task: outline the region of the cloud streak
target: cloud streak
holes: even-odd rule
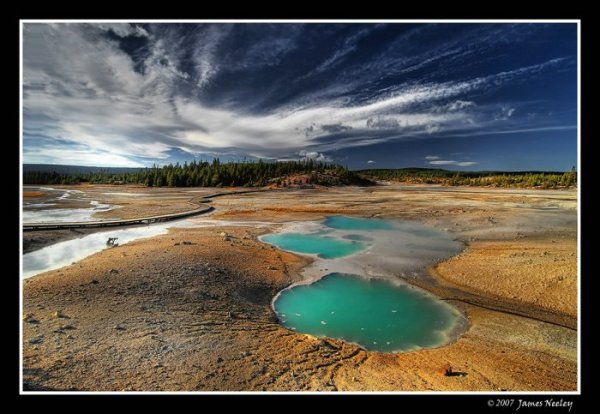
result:
[[[426,51],[413,57],[393,56],[398,46],[440,30],[437,26],[422,25],[407,31],[399,25],[270,25],[60,24],[28,24],[24,24],[23,95],[25,162],[61,162],[112,165],[144,165],[171,161],[174,153],[196,156],[204,154],[240,154],[261,158],[307,158],[323,161],[335,161],[335,150],[369,146],[382,143],[484,133],[495,130],[504,133],[520,130],[565,127],[551,117],[527,116],[532,111],[518,110],[521,103],[492,100],[487,97],[549,73],[572,69],[572,57],[560,56],[510,69],[473,71],[452,80],[446,75],[450,69],[439,62],[460,60],[486,50],[481,42],[462,49],[460,40],[470,32],[467,27],[449,41],[444,37]],[[430,165],[472,166],[475,162],[447,160],[436,156],[426,156]],[[413,74],[429,68],[428,75],[415,83]]]
[[[478,163],[474,161],[460,161],[447,159],[443,159],[439,156],[435,155],[429,155],[424,157],[426,164],[437,166],[451,166],[468,167],[473,166]]]
[[[435,160],[433,161],[429,161],[428,164],[435,165],[440,165],[467,166],[472,166],[478,163],[470,161],[465,161],[445,160]]]

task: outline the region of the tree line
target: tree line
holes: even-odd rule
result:
[[[291,161],[267,163],[260,160],[256,162],[236,162],[222,163],[216,158],[211,162],[199,161],[171,164],[161,167],[155,166],[130,172],[115,173],[108,170],[59,173],[55,171],[46,171],[32,170],[23,172],[23,183],[47,185],[91,183],[96,184],[140,184],[150,187],[214,187],[233,186],[260,187],[275,183],[279,184],[286,183],[285,177],[298,174],[306,175],[306,184],[335,185],[339,184],[352,185],[366,185],[371,182],[350,171],[346,167],[335,164],[317,162],[313,160]]]
[[[437,184],[453,186],[470,186],[513,187],[545,188],[569,188],[577,186],[577,173],[574,168],[568,172],[498,172],[492,171],[474,172],[468,171],[460,172],[437,169],[425,169],[414,168],[410,169],[379,169],[363,170],[356,172],[364,177],[375,180],[392,181],[419,184]]]

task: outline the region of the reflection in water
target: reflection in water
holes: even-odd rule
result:
[[[82,259],[103,249],[107,248],[106,243],[109,237],[117,237],[118,244],[123,244],[138,239],[167,233],[167,229],[166,225],[156,225],[152,226],[132,228],[108,231],[91,234],[81,238],[64,241],[27,254],[23,255],[23,277],[27,278],[46,271],[57,269]]]
[[[85,258],[106,248],[106,244],[109,238],[117,237],[116,243],[123,244],[134,240],[167,233],[169,228],[206,227],[241,226],[251,226],[259,228],[273,224],[268,222],[223,221],[198,218],[193,218],[146,226],[104,231],[88,235],[81,238],[61,242],[27,254],[23,255],[23,277],[27,278],[50,270],[54,270]]]
[[[26,191],[34,191],[38,190],[46,194],[41,203],[38,198],[30,199],[24,199],[23,204],[22,219],[24,223],[53,223],[101,221],[112,220],[93,217],[95,213],[112,210],[119,207],[114,205],[102,204],[95,200],[91,200],[84,192],[77,190],[68,190],[56,189],[49,187],[26,187]],[[89,204],[90,207],[81,207]]]
[[[114,218],[105,219],[93,217],[94,214],[98,212],[108,211],[114,208],[116,208],[106,204],[100,204],[97,202],[89,202],[93,207],[87,208],[43,209],[36,209],[28,210],[24,209],[23,214],[23,223],[30,223],[81,222],[101,221],[114,220]]]

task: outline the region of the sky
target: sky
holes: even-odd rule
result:
[[[577,26],[573,23],[469,23],[389,24],[284,23],[23,23],[23,163],[140,167],[196,160],[295,160],[310,159],[347,165],[350,169],[415,167],[463,170],[568,170],[577,163]]]

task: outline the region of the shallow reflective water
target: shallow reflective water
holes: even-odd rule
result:
[[[427,278],[426,267],[459,252],[462,246],[451,234],[427,227],[415,222],[335,216],[326,218],[322,223],[310,222],[299,222],[286,225],[281,233],[262,236],[261,240],[293,252],[317,255],[316,259],[302,271],[306,280],[313,283],[294,286],[281,292],[272,305],[283,325],[299,332],[342,339],[359,344],[369,350],[396,352],[443,345],[466,327],[466,321],[459,311],[447,303],[424,291],[407,284],[412,279]]]
[[[60,242],[32,252],[23,255],[23,278],[27,278],[43,272],[60,268],[82,259],[107,247],[106,242],[109,237],[118,237],[117,243],[122,244],[138,239],[166,233],[168,228],[164,225],[154,225],[154,226],[131,228],[95,233],[79,238]]]
[[[23,202],[22,219],[24,223],[48,223],[71,222],[101,221],[112,220],[94,217],[95,213],[112,210],[118,207],[114,205],[102,204],[95,200],[91,200],[84,192],[77,190],[69,190],[57,189],[49,187],[25,187],[24,189],[28,191],[43,191],[46,195],[41,203],[38,198],[29,199],[25,198]],[[71,203],[76,203],[77,207],[73,208]]]
[[[396,228],[395,223],[389,220],[373,219],[360,218],[344,216],[332,216],[325,219],[324,224],[328,227],[343,230],[393,230]]]
[[[263,240],[279,247],[284,250],[310,254],[316,254],[319,258],[332,259],[343,257],[357,252],[364,249],[367,245],[351,239],[348,241],[317,234],[283,233],[264,236]]]
[[[78,261],[107,248],[106,242],[109,237],[118,237],[118,244],[124,244],[135,240],[167,233],[169,228],[202,227],[242,226],[265,227],[272,223],[262,222],[224,221],[194,218],[177,221],[155,224],[143,227],[135,227],[102,231],[79,238],[57,243],[53,245],[23,255],[23,278],[28,278],[47,271],[54,270]]]
[[[309,285],[301,285],[282,291],[273,304],[282,324],[290,329],[318,336],[324,336],[341,339],[358,344],[369,350],[388,352],[397,352],[437,346],[446,342],[448,338],[446,332],[454,328],[462,318],[459,312],[449,305],[407,285],[395,284],[389,281],[378,279],[368,279],[353,275],[345,275],[333,273]]]
[[[426,276],[425,267],[460,252],[463,244],[455,240],[451,234],[413,222],[400,220],[367,219],[339,216],[326,218],[323,222],[294,222],[286,224],[281,232],[262,236],[259,239],[285,250],[316,256],[316,260],[302,271],[307,279],[317,279],[329,273],[339,273],[408,278]]]

